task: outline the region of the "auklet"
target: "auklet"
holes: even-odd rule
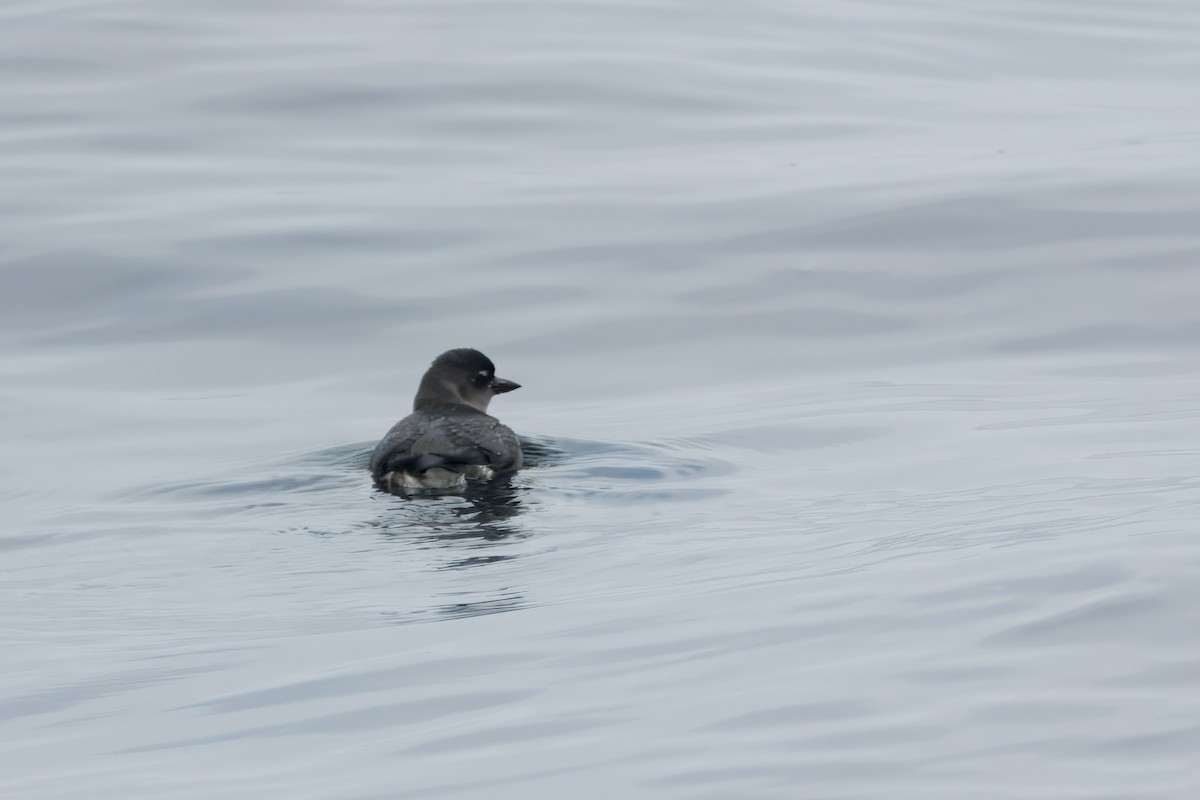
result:
[[[496,377],[494,363],[478,350],[467,348],[448,350],[436,358],[421,380],[413,405],[413,413],[396,423],[374,449],[370,461],[370,471],[377,485],[389,491],[400,489],[453,489],[465,486],[467,479],[486,479],[519,469],[524,461],[519,439],[511,429],[485,412],[493,396],[520,388],[518,383]]]

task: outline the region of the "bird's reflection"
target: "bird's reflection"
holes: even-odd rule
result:
[[[530,491],[537,483],[530,483],[529,470],[554,464],[566,456],[556,441],[522,439],[528,470],[487,481],[469,482],[465,489],[454,493],[402,490],[392,493],[377,489],[385,509],[368,525],[384,537],[397,541],[439,551],[449,557],[430,567],[437,571],[459,571],[480,569],[482,574],[471,579],[469,588],[461,584],[440,594],[436,605],[426,607],[418,616],[430,613],[443,617],[465,617],[499,613],[525,607],[526,601],[523,589],[508,582],[515,573],[487,571],[487,566],[517,559],[523,553],[517,545],[532,537],[532,531],[520,518],[530,510]],[[411,620],[413,612],[397,612],[398,621]],[[502,584],[487,586],[489,579],[501,578]]]
[[[431,567],[438,571],[475,569],[515,559],[520,555],[510,545],[528,539],[530,534],[520,526],[518,517],[526,510],[521,498],[526,489],[505,480],[473,484],[459,494],[405,493],[389,499],[386,512],[379,515],[372,526],[385,537],[443,551],[451,557]],[[423,613],[452,618],[478,616],[514,610],[525,606],[524,591],[511,585],[488,585],[485,581],[468,588],[459,587],[441,594],[436,605],[428,606]],[[412,611],[397,614],[398,621],[409,621]]]
[[[380,515],[374,526],[382,533],[390,537],[399,537],[451,547],[482,548],[526,538],[529,534],[518,525],[517,518],[525,511],[521,496],[527,490],[513,484],[510,478],[484,482],[472,483],[462,492],[450,495],[425,492],[396,492],[397,501],[389,504],[385,514]],[[472,554],[445,564],[442,569],[460,569],[515,558],[510,554]]]

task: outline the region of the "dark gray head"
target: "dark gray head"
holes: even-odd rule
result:
[[[414,408],[420,408],[423,403],[451,403],[465,405],[486,413],[488,405],[493,396],[520,388],[519,384],[495,376],[494,363],[478,350],[467,348],[448,350],[436,358],[423,377],[414,402]]]

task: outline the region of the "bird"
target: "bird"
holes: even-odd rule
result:
[[[492,397],[520,388],[520,384],[496,376],[493,361],[474,348],[459,348],[446,351],[437,357],[422,377],[414,400],[412,413],[395,424],[373,450],[369,464],[371,474],[377,486],[390,492],[414,489],[462,489],[468,479],[485,480],[521,469],[524,460],[520,440],[514,431],[486,412]]]

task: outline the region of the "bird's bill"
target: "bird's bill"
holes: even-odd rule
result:
[[[520,384],[501,378],[493,378],[490,385],[494,394],[502,394],[520,388]]]

